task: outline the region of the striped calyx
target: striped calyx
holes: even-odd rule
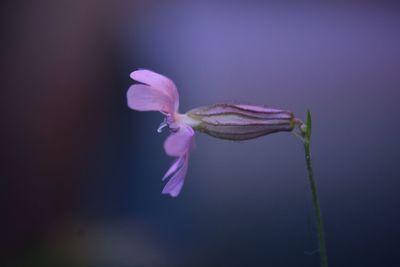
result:
[[[224,104],[215,104],[215,105],[197,108],[190,111],[185,115],[196,122],[192,127],[197,130],[218,138],[232,140],[246,140],[255,138],[276,132],[285,131],[292,131],[295,125],[294,116],[292,112],[252,105]]]

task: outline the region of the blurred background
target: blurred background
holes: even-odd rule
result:
[[[1,42],[0,46],[1,172],[0,183],[1,211],[0,266],[318,266],[317,240],[303,152],[301,143],[291,133],[280,133],[245,142],[232,142],[214,139],[202,134],[196,134],[196,148],[191,155],[188,175],[180,196],[174,199],[161,194],[163,186],[161,178],[173,160],[164,153],[162,145],[169,131],[158,134],[156,130],[163,117],[156,113],[141,113],[130,110],[126,103],[126,91],[133,82],[128,73],[138,68],[148,68],[174,79],[180,93],[182,112],[198,106],[222,102],[260,104],[292,111],[303,120],[308,108],[312,111],[314,122],[312,147],[314,166],[325,224],[330,266],[400,266],[399,221],[400,183],[399,149],[400,23],[399,6],[390,2],[372,2],[348,1],[329,3],[306,2],[302,4],[254,1],[84,1],[43,1],[2,1],[0,15]]]

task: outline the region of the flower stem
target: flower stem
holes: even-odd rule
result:
[[[312,200],[315,213],[318,234],[319,244],[319,251],[320,257],[321,267],[327,267],[328,265],[325,238],[323,223],[319,201],[316,184],[313,171],[312,164],[310,148],[311,132],[312,125],[311,120],[311,114],[308,110],[307,120],[306,124],[301,125],[300,129],[302,134],[302,139],[304,147],[308,176],[309,183],[312,195]]]
[[[317,190],[316,183],[314,177],[310,152],[310,145],[309,141],[304,143],[305,156],[307,165],[308,177],[309,182],[312,195],[312,200],[315,213],[317,227],[319,243],[319,251],[320,257],[321,267],[327,267],[328,265],[326,248],[324,230],[322,218]]]

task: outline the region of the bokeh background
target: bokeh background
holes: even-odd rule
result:
[[[126,90],[132,83],[128,73],[138,68],[149,68],[170,77],[178,85],[181,101],[181,111],[218,102],[261,104],[293,111],[299,118],[304,118],[308,107],[312,111],[314,122],[312,152],[326,230],[328,255],[331,266],[400,266],[399,219],[400,187],[399,164],[400,8],[392,2],[347,1],[331,3],[304,2],[206,1],[157,1],[50,0],[46,1],[2,1],[0,14],[1,148],[1,233],[0,266],[318,266],[317,241],[301,143],[291,133],[281,133],[245,142],[232,142],[214,139],[202,134],[196,134],[196,148],[191,156],[188,176],[181,195],[174,199],[161,194],[163,184],[160,179],[173,159],[165,155],[162,144],[169,132],[155,132],[163,117],[156,113],[141,113],[130,110],[126,104]]]

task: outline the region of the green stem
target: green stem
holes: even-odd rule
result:
[[[319,201],[317,191],[316,183],[314,177],[310,149],[310,140],[306,140],[302,143],[304,143],[305,156],[306,160],[308,174],[308,178],[312,195],[312,200],[315,213],[318,234],[319,244],[319,250],[321,265],[321,267],[327,267],[328,265],[326,248],[324,230],[322,218]]]

